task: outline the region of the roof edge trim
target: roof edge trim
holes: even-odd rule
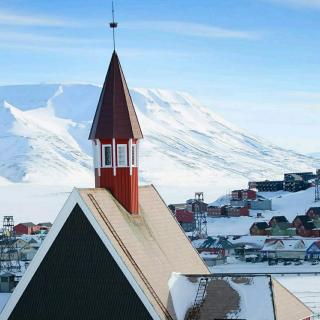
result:
[[[51,229],[22,278],[8,300],[0,315],[0,320],[7,320],[10,316],[15,307],[34,275],[59,233],[76,204],[78,204],[89,221],[106,248],[112,256],[119,267],[142,302],[154,320],[160,320],[160,317],[147,297],[132,275],[106,235],[92,213],[83,200],[77,188],[74,188],[55,220]]]

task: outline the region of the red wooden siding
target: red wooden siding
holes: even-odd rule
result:
[[[113,167],[103,168],[103,166],[100,170],[100,177],[98,169],[95,169],[95,186],[98,188],[105,188],[110,190],[111,192],[124,207],[131,213],[137,214],[139,212],[138,197],[138,167],[132,167],[132,175],[130,175],[129,158],[129,152],[132,152],[129,149],[128,139],[115,139],[115,153],[116,175],[113,174]],[[127,144],[127,163],[128,167],[117,167],[117,144]],[[100,160],[102,164],[102,151],[103,145],[108,144],[112,144],[112,139],[103,139],[101,142],[101,148],[100,152],[101,158]],[[135,144],[137,143],[137,139],[132,139],[132,143]],[[113,161],[113,156],[112,159],[112,166],[114,166]]]

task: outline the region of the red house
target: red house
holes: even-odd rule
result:
[[[233,190],[231,194],[233,200],[242,200],[242,190]]]
[[[175,213],[175,216],[178,222],[181,223],[193,223],[194,221],[194,213],[188,211],[183,209],[177,209]]]
[[[313,222],[313,221],[309,216],[305,215],[298,215],[293,221],[293,225],[296,229],[297,231],[297,235],[299,235],[303,237],[308,237],[319,236],[320,233]]]
[[[231,217],[248,216],[249,216],[249,211],[248,207],[227,207],[227,215]]]
[[[231,194],[232,200],[255,200],[257,196],[257,195],[256,191],[249,189],[244,189],[242,190],[233,190]]]
[[[306,215],[313,219],[316,219],[320,218],[320,207],[310,207],[306,213]]]
[[[267,222],[255,222],[250,228],[250,235],[269,235],[269,229],[268,231],[269,226]]]
[[[30,222],[24,222],[26,223],[21,223],[14,226],[14,230],[15,234],[19,235],[26,234],[32,234],[35,230],[36,225],[34,223]]]
[[[138,157],[139,141],[143,136],[134,107],[119,60],[117,53],[114,50],[111,60],[99,100],[89,137],[92,142],[94,151],[95,183],[95,188],[105,188],[111,191],[113,195],[124,207],[128,211],[132,214],[139,214],[138,195]]]
[[[208,216],[213,216],[211,217],[218,216],[226,216],[227,214],[227,206],[213,206],[211,205],[207,207],[207,212]]]
[[[242,190],[242,199],[245,200],[255,200],[257,197],[257,192],[253,190],[249,189],[245,189],[247,190]]]
[[[175,214],[176,219],[184,230],[185,232],[189,232],[194,230],[195,228],[195,224],[194,213],[189,211],[185,209],[176,209]]]

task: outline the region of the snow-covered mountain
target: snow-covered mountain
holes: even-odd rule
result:
[[[146,89],[132,89],[131,93],[145,138],[141,146],[141,182],[155,183],[166,200],[171,201],[181,200],[192,195],[194,191],[204,190],[211,199],[231,188],[244,186],[248,179],[261,179],[279,177],[284,171],[299,170],[309,170],[320,166],[320,160],[281,148],[262,139],[245,132],[232,125],[185,93]],[[47,85],[0,86],[0,185],[9,182],[25,182],[52,185],[93,185],[93,178],[91,164],[91,146],[87,138],[101,88],[93,85],[61,85],[57,84]]]

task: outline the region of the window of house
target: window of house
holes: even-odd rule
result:
[[[103,145],[103,166],[106,167],[111,167],[112,165],[112,150],[111,145]]]
[[[133,144],[132,147],[132,166],[137,166],[137,151],[136,144]]]
[[[121,145],[117,145],[118,161],[118,167],[126,167],[127,165],[127,145],[123,144],[119,144]]]

